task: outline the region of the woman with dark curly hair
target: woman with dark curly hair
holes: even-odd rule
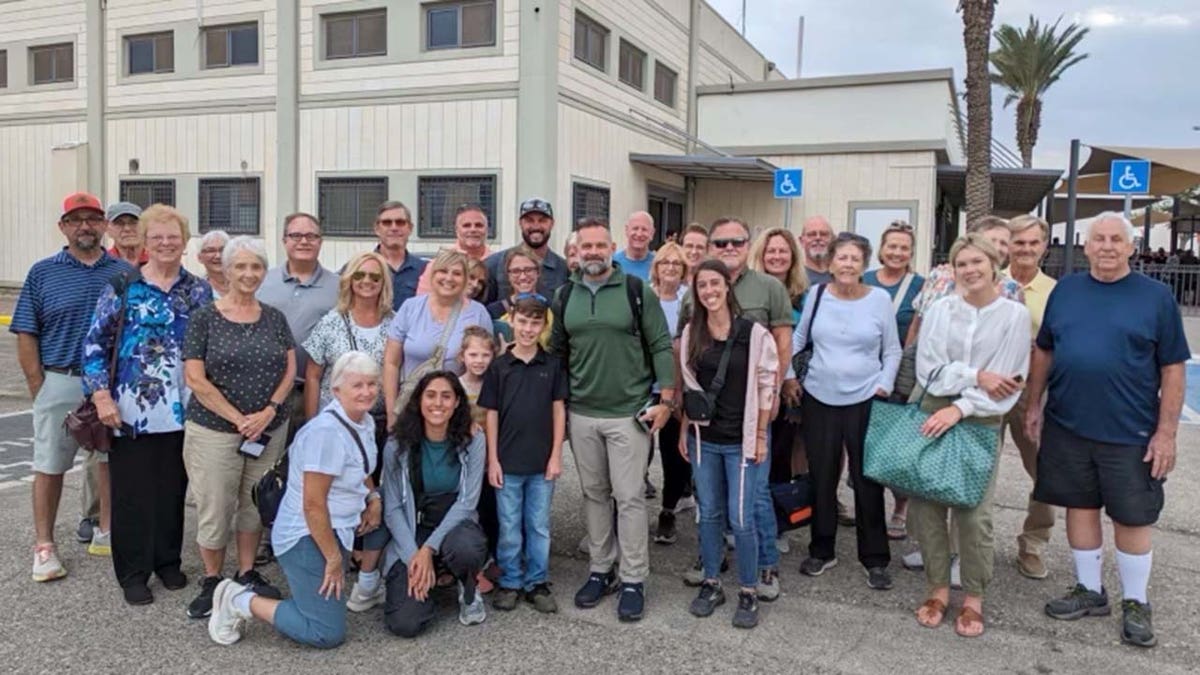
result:
[[[396,422],[393,438],[385,449],[383,481],[384,521],[391,537],[385,556],[392,566],[386,576],[385,626],[394,634],[404,637],[417,637],[436,617],[436,606],[431,596],[440,569],[457,579],[459,590],[459,620],[464,626],[482,623],[486,617],[485,605],[474,580],[488,558],[486,537],[478,523],[477,508],[486,460],[486,441],[484,433],[474,433],[467,396],[455,373],[439,370],[423,375]]]

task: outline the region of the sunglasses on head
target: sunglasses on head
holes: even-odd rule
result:
[[[523,292],[525,293],[520,293],[515,296],[515,301],[532,300],[537,302],[544,306],[548,307],[549,303],[548,299],[539,293],[529,292]]]
[[[354,272],[351,277],[353,281],[360,281],[366,278],[373,282],[379,282],[383,278],[381,273],[360,270]]]
[[[866,243],[868,242],[867,238],[861,235],[849,232],[842,232],[837,235],[836,240],[838,242],[857,242]]]
[[[745,237],[736,237],[738,238],[715,239],[711,239],[709,243],[714,247],[720,249],[731,247],[740,248],[748,243],[749,239]]]
[[[912,225],[902,221],[897,221],[892,223],[886,228],[885,232],[899,231],[900,232],[912,232],[914,229]]]

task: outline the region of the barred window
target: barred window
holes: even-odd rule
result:
[[[257,235],[260,231],[260,196],[259,177],[239,178],[200,179],[199,184],[199,231],[203,233],[216,229],[221,229],[232,235]]]
[[[155,203],[176,206],[176,185],[173,179],[154,179],[152,180],[121,180],[119,184],[120,200],[133,203],[144,209]]]
[[[574,224],[586,217],[597,217],[608,220],[610,208],[610,192],[608,188],[576,182],[572,184],[573,198],[573,210],[572,214]]]
[[[455,213],[459,206],[470,203],[480,204],[488,220],[488,238],[495,237],[496,176],[492,175],[472,176],[436,176],[419,178],[418,193],[418,233],[421,238],[455,238]]]
[[[369,237],[374,236],[374,221],[378,206],[388,199],[388,179],[384,177],[349,177],[345,178],[318,178],[318,216],[321,221],[323,233],[330,236]]]

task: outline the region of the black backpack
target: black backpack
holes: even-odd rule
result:
[[[643,332],[641,328],[644,301],[643,292],[643,282],[641,278],[626,274],[625,279],[625,286],[627,298],[630,307],[632,318],[630,333],[638,338],[641,344],[647,366],[652,368],[648,346]],[[577,283],[569,278],[558,291],[552,309],[555,319],[553,331],[557,332],[561,330],[563,350],[562,356],[564,365],[568,363],[569,334],[566,328],[565,321],[567,305]]]

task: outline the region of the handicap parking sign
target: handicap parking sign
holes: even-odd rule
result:
[[[792,168],[788,169],[777,169],[774,174],[774,197],[778,199],[786,199],[799,198],[803,196],[803,169],[797,168]]]
[[[1151,168],[1151,162],[1144,160],[1112,160],[1110,174],[1110,194],[1148,194]]]

